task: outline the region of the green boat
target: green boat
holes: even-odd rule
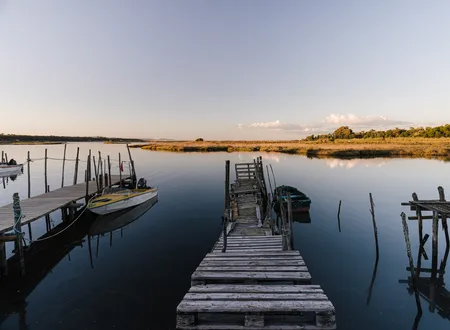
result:
[[[292,212],[309,212],[310,208],[311,201],[309,197],[294,187],[283,185],[275,188],[273,195],[274,196],[273,201],[273,208],[276,213],[280,215],[280,208],[279,197],[280,195],[284,204],[283,205],[287,212],[287,193],[290,193],[291,197]]]

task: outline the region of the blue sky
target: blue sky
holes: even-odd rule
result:
[[[151,137],[223,139],[276,139],[297,138],[313,132],[329,131],[341,125],[349,125],[355,129],[398,127],[450,123],[450,1],[312,1],[216,0],[144,1],[11,1],[0,1],[0,132],[11,133]]]

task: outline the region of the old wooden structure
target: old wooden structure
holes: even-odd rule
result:
[[[259,158],[252,163],[235,164],[236,180],[230,185],[229,161],[226,162],[225,197],[225,210],[223,218],[223,231],[215,245],[202,261],[191,277],[191,288],[177,307],[177,329],[336,329],[335,309],[319,285],[311,285],[311,276],[305,262],[298,251],[293,250],[292,237],[292,221],[289,211],[287,218],[283,217],[279,235],[274,223],[270,216],[270,195],[266,190],[262,160]]]
[[[47,232],[50,231],[50,214],[55,211],[60,209],[62,213],[62,220],[73,220],[75,214],[77,210],[87,205],[89,199],[104,188],[119,183],[132,177],[136,179],[134,164],[127,144],[131,166],[130,175],[111,175],[111,167],[109,155],[107,156],[108,162],[108,167],[101,168],[102,160],[100,155],[97,167],[90,150],[86,160],[86,166],[84,182],[77,183],[78,169],[80,160],[79,157],[79,148],[77,148],[73,185],[64,186],[64,174],[65,164],[68,160],[66,157],[66,144],[62,160],[62,169],[61,188],[56,189],[51,191],[47,181],[47,160],[51,159],[47,153],[47,149],[45,149],[45,158],[36,160],[44,160],[44,193],[31,197],[30,192],[30,164],[33,160],[30,157],[30,153],[27,154],[28,198],[22,199],[16,192],[13,197],[13,203],[6,205],[0,207],[0,274],[5,276],[8,272],[6,250],[6,242],[14,242],[15,248],[15,253],[21,261],[21,267],[22,275],[25,275],[25,267],[23,247],[25,241],[22,226],[28,225],[28,242],[32,241],[31,223],[42,218],[46,218]],[[78,202],[84,199],[84,203]]]
[[[406,270],[410,273],[406,280],[402,279],[398,282],[408,284],[408,289],[411,294],[415,293],[418,306],[418,317],[416,321],[420,320],[421,308],[419,295],[429,303],[429,310],[433,312],[437,311],[439,315],[450,320],[450,292],[444,281],[444,277],[450,252],[450,242],[447,219],[450,218],[450,202],[446,201],[443,187],[438,187],[439,199],[431,200],[419,200],[417,194],[413,192],[411,201],[402,203],[402,205],[409,206],[411,211],[415,211],[415,215],[407,217],[410,220],[417,221],[419,236],[416,264],[414,264],[406,215],[402,212],[402,221],[404,229],[406,247],[409,265]],[[424,235],[423,230],[423,220],[431,220],[432,224],[431,243],[432,247],[431,260],[431,268],[422,267],[422,262],[430,259],[424,247],[430,236],[428,233]],[[441,223],[442,232],[444,233],[445,245],[445,250],[442,259],[438,262],[438,253],[439,223]]]

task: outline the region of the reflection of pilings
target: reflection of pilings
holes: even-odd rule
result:
[[[375,218],[373,197],[372,199],[372,193],[369,193],[370,205],[371,205],[370,212],[372,216],[373,227],[374,231],[375,243],[376,251],[376,255],[374,267],[372,275],[371,283],[370,283],[368,296],[366,304],[368,305],[370,302],[373,286],[376,278],[379,259],[379,253],[378,234],[377,227]],[[339,205],[339,212],[340,210],[340,203]]]
[[[414,290],[415,294],[415,297],[417,309],[417,312],[412,329],[413,330],[417,330],[422,315],[422,311],[420,299],[419,293],[417,289]]]
[[[91,237],[88,233],[87,237],[88,239],[88,247],[90,260],[90,264],[92,269],[94,268],[93,263],[92,251],[91,244]]]

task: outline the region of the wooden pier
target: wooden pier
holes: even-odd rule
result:
[[[70,208],[76,206],[75,202],[86,197],[86,181],[77,185],[67,186],[27,199],[21,200],[22,217],[21,224],[23,225],[34,221],[41,218],[50,213],[59,209]],[[0,207],[0,233],[2,233],[13,229],[14,222],[13,203]],[[97,192],[97,186],[95,181],[91,181],[88,185],[88,195],[92,195]],[[118,175],[112,175],[111,180],[112,184],[118,184],[120,179]]]
[[[336,329],[335,309],[319,285],[311,285],[311,276],[303,259],[298,251],[292,250],[292,218],[282,216],[281,235],[275,235],[278,231],[270,215],[271,202],[265,184],[262,162],[259,158],[254,163],[236,164],[236,182],[229,186],[229,162],[226,163],[226,183],[225,210],[223,220],[223,231],[211,252],[207,254],[191,277],[191,288],[177,307],[177,329]]]

